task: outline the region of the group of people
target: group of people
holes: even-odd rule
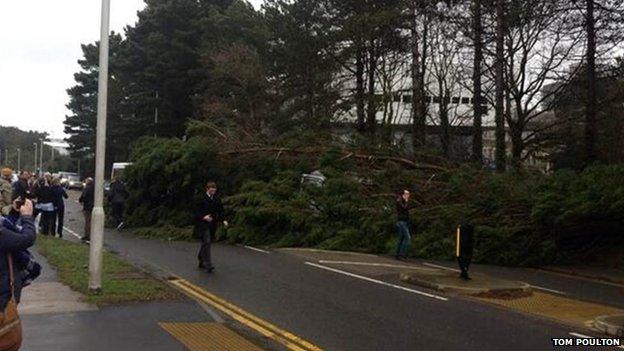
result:
[[[19,180],[11,184],[13,172],[9,169],[3,169],[0,173],[0,310],[0,329],[2,333],[0,340],[0,348],[8,350],[18,350],[22,341],[22,332],[17,310],[17,305],[20,300],[22,288],[27,285],[41,273],[41,266],[35,262],[27,250],[34,245],[36,237],[36,229],[34,219],[35,206],[33,200],[54,202],[51,190],[49,194],[42,194],[39,188],[40,180],[33,181],[27,172],[22,172]],[[51,187],[51,179],[47,179],[47,186]]]
[[[68,199],[68,195],[61,183],[60,178],[54,177],[49,173],[45,173],[43,176],[39,177],[32,175],[27,171],[21,171],[16,182],[11,183],[13,174],[12,170],[8,168],[4,168],[1,172],[0,177],[0,211],[3,216],[8,216],[11,210],[13,202],[17,199],[21,199],[21,201],[28,199],[32,201],[34,205],[33,214],[35,218],[41,213],[39,224],[39,232],[43,235],[49,235],[62,237],[63,233],[65,206],[64,199]]]

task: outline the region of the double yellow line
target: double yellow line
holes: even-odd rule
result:
[[[265,336],[274,340],[282,344],[292,351],[322,351],[322,349],[303,339],[272,324],[247,312],[240,308],[226,301],[183,279],[176,279],[170,280],[171,285],[172,284],[189,296],[197,299],[215,308],[241,323]]]

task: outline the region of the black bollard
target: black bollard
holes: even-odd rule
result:
[[[473,256],[474,244],[474,225],[470,223],[463,223],[457,227],[456,238],[456,255],[461,272],[460,275],[460,279],[469,280],[471,279],[468,274],[470,264]]]

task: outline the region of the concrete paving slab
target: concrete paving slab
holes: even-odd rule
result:
[[[82,295],[70,289],[69,287],[58,282],[35,282],[30,286],[26,287],[22,292],[21,302],[19,306],[19,310],[22,315],[34,314],[61,313],[87,311],[93,311],[98,309],[97,306],[82,302]]]
[[[530,285],[523,282],[499,279],[481,274],[471,274],[472,280],[464,280],[459,278],[457,273],[451,271],[438,269],[427,271],[419,271],[404,272],[400,274],[401,280],[408,283],[433,289],[445,292],[452,292],[467,295],[478,295],[489,294],[504,295],[509,294],[513,295],[518,294],[530,294],[532,290]]]

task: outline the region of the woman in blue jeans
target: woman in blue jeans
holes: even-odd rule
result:
[[[411,239],[409,227],[410,218],[409,211],[411,207],[409,202],[410,198],[410,190],[404,189],[399,195],[396,202],[397,216],[397,229],[399,236],[399,241],[395,257],[398,260],[406,259]]]

